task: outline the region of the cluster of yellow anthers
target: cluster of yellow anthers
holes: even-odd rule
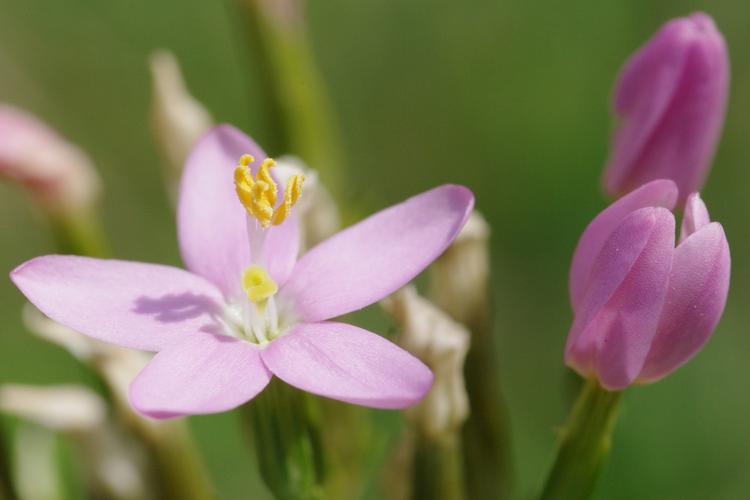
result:
[[[272,225],[279,225],[287,218],[293,206],[297,201],[302,191],[302,186],[304,179],[304,175],[294,175],[290,177],[284,189],[284,197],[281,203],[277,206],[278,192],[277,184],[270,175],[269,169],[275,165],[275,161],[270,158],[265,159],[259,167],[255,178],[253,178],[249,165],[255,161],[254,157],[248,154],[243,154],[240,159],[234,173],[236,192],[240,200],[250,215],[257,219],[264,229]]]

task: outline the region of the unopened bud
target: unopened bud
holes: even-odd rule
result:
[[[68,141],[31,114],[15,107],[0,104],[0,177],[15,181],[26,187],[35,199],[50,213],[86,211],[94,204],[100,193],[101,185],[98,175],[90,159],[80,148]]]
[[[150,65],[153,82],[152,115],[152,125],[157,144],[165,162],[169,168],[168,175],[171,189],[175,191],[185,160],[198,139],[214,124],[210,114],[202,104],[191,95],[186,85],[174,54],[166,50],[157,50],[150,56]]]
[[[663,25],[658,32],[630,57],[621,70],[616,84],[612,106],[617,122],[603,180],[606,191],[613,196],[621,196],[653,180],[671,178],[678,186],[680,203],[684,202],[689,194],[701,189],[709,172],[724,121],[729,89],[729,58],[724,38],[708,14],[697,12],[685,17],[672,19]]]
[[[482,215],[474,210],[467,222],[455,240],[442,256],[435,261],[430,268],[431,283],[429,296],[436,304],[453,318],[463,324],[472,325],[483,312],[482,309],[488,306],[488,284],[490,263],[489,246],[490,228]]]
[[[464,361],[469,347],[470,337],[466,328],[453,320],[446,314],[427,300],[419,296],[415,288],[409,285],[380,302],[385,310],[394,317],[401,331],[399,342],[404,348],[419,358],[431,368],[435,376],[433,386],[425,398],[418,404],[406,410],[407,418],[415,422],[423,434],[435,439],[454,435],[468,416],[469,408],[463,374]]]

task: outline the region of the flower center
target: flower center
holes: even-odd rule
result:
[[[225,331],[228,335],[245,340],[252,343],[262,345],[266,344],[278,337],[294,323],[293,315],[287,311],[283,304],[277,304],[275,297],[279,287],[266,270],[260,265],[254,264],[247,267],[241,275],[241,285],[246,297],[239,297],[231,301],[224,311],[223,320]]]
[[[284,197],[280,204],[276,207],[278,195],[278,186],[270,174],[269,169],[275,166],[275,161],[267,157],[258,168],[257,174],[254,179],[249,165],[255,161],[253,155],[243,154],[240,158],[234,173],[236,192],[238,197],[250,216],[256,219],[261,225],[265,229],[272,225],[279,225],[284,222],[290,213],[292,208],[301,195],[304,175],[294,175],[290,177],[284,189]]]
[[[248,241],[250,249],[251,264],[242,272],[240,283],[245,295],[232,304],[226,311],[226,328],[231,335],[261,345],[268,343],[283,333],[293,322],[293,315],[284,309],[283,303],[280,312],[275,297],[278,290],[278,285],[266,270],[268,266],[267,258],[272,258],[272,255],[266,255],[265,244],[268,231],[284,222],[289,216],[293,207],[301,195],[304,176],[296,175],[289,177],[283,190],[283,199],[279,202],[279,187],[269,171],[275,164],[274,160],[267,158],[260,164],[254,177],[250,167],[255,160],[250,154],[244,154],[240,158],[234,172],[235,191],[247,213],[248,231]]]
[[[274,297],[279,287],[262,266],[254,264],[247,267],[243,272],[241,278],[242,288],[246,295],[246,301],[243,297],[227,311],[229,331],[232,335],[257,344],[265,344],[278,337],[287,325],[280,324],[278,308]]]

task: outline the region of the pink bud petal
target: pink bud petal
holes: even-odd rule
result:
[[[708,15],[696,13],[688,17],[671,20],[624,65],[617,83],[613,107],[619,120],[604,178],[605,187],[610,194],[621,194],[653,179],[672,178],[678,185],[682,200],[689,193],[700,189],[708,172],[723,123],[728,93],[729,63],[724,39]]]
[[[685,207],[681,224],[680,243],[702,227],[710,223],[710,219],[709,214],[705,205],[698,193],[692,193],[688,198]]]
[[[665,208],[643,208],[632,213],[623,220],[603,245],[594,262],[588,282],[569,335],[566,350],[566,363],[584,376],[596,375],[604,387],[611,389],[621,389],[631,384],[640,372],[655,333],[664,299],[672,260],[674,240],[674,217]]]
[[[657,333],[639,379],[645,381],[652,381],[664,377],[685,363],[700,350],[712,333],[719,321],[725,305],[728,291],[730,274],[730,255],[727,241],[722,226],[717,223],[708,223],[691,234],[676,248],[668,292]]]
[[[633,211],[646,207],[662,207],[673,210],[678,195],[676,185],[670,180],[657,180],[649,183],[624,196],[600,213],[588,226],[581,237],[574,253],[570,274],[570,295],[574,312],[578,310],[586,288],[592,267],[605,242],[620,223]]]

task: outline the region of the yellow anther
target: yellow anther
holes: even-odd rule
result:
[[[282,223],[288,216],[292,208],[299,198],[301,194],[304,177],[303,175],[293,175],[288,181],[285,187],[284,198],[280,206],[276,210],[274,215],[273,224],[278,225]]]
[[[276,184],[270,174],[269,169],[275,166],[275,160],[268,158],[261,163],[256,176],[256,180],[258,183],[263,182],[267,184],[268,188],[265,195],[271,206],[276,205],[278,193]]]
[[[240,165],[236,167],[234,172],[235,182],[236,186],[242,186],[249,190],[252,186],[256,183],[252,176],[249,169],[245,166],[240,164]]]
[[[248,154],[244,154],[240,157],[239,164],[242,166],[248,166],[255,161],[255,159],[252,155]]]
[[[263,228],[268,228],[271,224],[278,225],[284,222],[291,212],[293,206],[301,195],[304,176],[296,175],[290,177],[284,189],[284,198],[277,208],[278,194],[278,187],[270,173],[270,168],[275,166],[274,160],[269,158],[265,159],[258,168],[258,171],[254,179],[250,170],[250,164],[255,161],[251,155],[246,154],[241,156],[234,172],[235,187],[237,196],[250,215],[257,219]]]
[[[263,267],[256,265],[251,265],[245,269],[242,275],[242,286],[249,300],[257,304],[261,304],[276,293],[278,290],[278,286]]]

